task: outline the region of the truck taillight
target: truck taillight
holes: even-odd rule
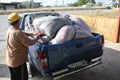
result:
[[[101,37],[100,41],[102,44],[103,46],[104,44],[104,36],[102,36],[102,39]]]
[[[40,53],[40,65],[42,69],[48,69],[48,65],[47,56],[47,52],[46,51],[42,51],[44,52]]]

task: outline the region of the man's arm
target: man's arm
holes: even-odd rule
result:
[[[38,35],[34,36],[34,39],[31,39],[26,36],[26,34],[27,33],[19,32],[18,33],[17,32],[15,36],[16,40],[17,40],[22,44],[26,46],[29,46],[34,44],[40,39],[42,34],[36,34]],[[27,34],[27,35],[31,35],[32,34]]]
[[[30,33],[22,32],[27,36],[34,36],[36,34]]]

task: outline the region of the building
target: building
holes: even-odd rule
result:
[[[19,4],[22,4],[19,2],[13,2],[9,3],[0,3],[0,10],[10,10],[17,9]]]
[[[14,9],[18,9],[18,8],[28,8],[28,7],[26,7],[26,5],[25,4],[22,4],[23,2],[0,3],[0,10],[14,10]],[[32,5],[30,5],[30,3],[28,3],[29,5],[27,5],[27,6],[32,6],[32,7],[29,7],[29,8],[39,8],[39,7],[43,7],[43,5],[41,4],[41,2],[35,2]],[[27,2],[26,2],[27,3]]]

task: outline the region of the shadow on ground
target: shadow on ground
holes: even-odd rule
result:
[[[7,78],[11,77],[8,75],[10,75],[9,72],[8,67],[4,64],[0,64],[0,77]]]

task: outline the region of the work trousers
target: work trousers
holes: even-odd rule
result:
[[[11,80],[28,80],[28,75],[27,66],[25,62],[24,64],[23,64],[19,66],[14,68],[10,67],[9,68],[11,76]]]

